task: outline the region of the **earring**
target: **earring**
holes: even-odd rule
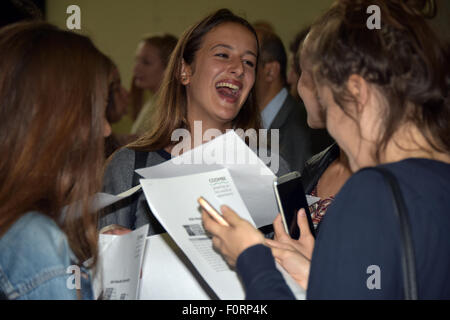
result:
[[[182,73],[181,77],[182,75],[182,80],[184,83],[187,79],[186,73]]]

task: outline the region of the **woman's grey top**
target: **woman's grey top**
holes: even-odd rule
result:
[[[140,191],[130,197],[122,200],[104,209],[99,220],[99,229],[112,224],[117,224],[130,229],[136,229],[145,224],[149,224],[149,230],[148,235],[163,233],[165,231],[151,212],[146,200],[143,192]],[[116,195],[132,188],[135,160],[135,151],[127,148],[123,148],[114,154],[107,166],[104,174],[103,185],[103,192]],[[160,164],[168,160],[161,151],[148,152],[145,168]],[[279,163],[279,169],[276,176],[284,175],[290,171],[287,163],[280,156]],[[131,213],[134,201],[137,201],[135,216]]]

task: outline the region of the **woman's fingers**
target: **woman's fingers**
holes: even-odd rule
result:
[[[290,237],[286,232],[282,221],[281,214],[278,214],[273,223],[274,230],[275,234],[275,239],[279,241],[290,238]]]
[[[122,226],[115,224],[111,224],[113,225],[109,225],[103,228],[99,231],[100,234],[119,235],[123,235],[131,232],[132,230],[126,228]]]
[[[220,208],[224,219],[231,225],[229,226],[233,226],[237,224],[243,220],[243,219],[240,218],[238,214],[234,212],[231,208],[225,205],[222,205]]]
[[[308,237],[312,236],[309,226],[308,219],[307,219],[305,210],[303,208],[299,210],[297,216],[297,223],[300,229],[300,237]]]
[[[221,235],[220,234],[223,227],[224,229],[224,226],[222,226],[211,217],[209,215],[206,211],[202,209],[202,217],[204,228],[210,233],[215,236]]]

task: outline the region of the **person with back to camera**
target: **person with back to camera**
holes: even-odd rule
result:
[[[148,36],[141,41],[138,46],[135,65],[133,71],[133,76],[131,88],[131,92],[132,102],[131,106],[134,122],[131,131],[132,134],[141,135],[150,129],[151,122],[151,118],[155,110],[155,105],[156,95],[162,83],[165,71],[169,62],[170,56],[174,49],[177,43],[177,38],[171,34]],[[148,101],[144,103],[144,94],[148,90],[151,95]]]
[[[254,86],[258,55],[258,45],[256,33],[250,24],[244,19],[235,15],[227,9],[221,9],[205,18],[187,30],[180,39],[173,53],[164,77],[156,107],[155,124],[143,137],[114,154],[105,171],[104,184],[104,191],[111,194],[118,194],[138,184],[134,170],[138,168],[153,166],[171,159],[174,148],[179,141],[172,141],[172,133],[179,128],[188,129],[192,134],[191,148],[196,147],[193,135],[194,121],[200,121],[202,126],[202,135],[209,129],[217,129],[224,133],[228,129],[236,128],[246,130],[260,128],[260,120],[259,111],[254,101]],[[120,234],[149,223],[149,234],[158,234],[165,231],[150,211],[144,196],[141,192],[106,209],[100,220],[99,227],[111,233],[116,229]],[[290,171],[281,158],[278,175]]]
[[[109,135],[111,130],[105,116],[108,85],[112,70],[109,60],[97,50],[88,38],[71,32],[62,31],[51,25],[41,22],[28,22],[9,25],[0,30],[0,114],[0,154],[5,155],[0,163],[0,289],[6,299],[93,299],[92,288],[87,271],[81,264],[89,258],[93,258],[90,269],[96,266],[98,232],[95,215],[88,211],[90,197],[100,189],[103,160],[103,137]],[[75,265],[81,268],[81,288],[71,290],[67,285],[72,274],[67,272],[68,268]],[[76,202],[80,205],[70,207],[62,214],[63,207]]]
[[[213,244],[237,269],[243,280],[248,299],[292,299],[294,296],[275,267],[274,258],[307,290],[307,299],[450,299],[450,286],[448,272],[450,268],[450,214],[450,139],[449,65],[440,41],[424,19],[420,10],[412,3],[394,0],[347,1],[341,0],[336,2],[313,26],[305,42],[306,56],[310,59],[320,102],[326,111],[327,129],[347,156],[353,175],[345,184],[329,208],[316,241],[311,260],[301,255],[295,247],[269,241],[272,251],[262,244],[266,241],[249,223],[241,219],[229,208],[223,207],[224,217],[232,227],[221,227],[204,212],[202,216],[206,229],[213,234]],[[366,8],[374,3],[379,7],[383,18],[381,29],[366,29]],[[399,188],[392,192],[386,171]],[[395,213],[404,213],[408,222],[397,217]],[[402,198],[405,206],[395,202]]]

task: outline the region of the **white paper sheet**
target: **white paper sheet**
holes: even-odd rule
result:
[[[102,299],[109,300],[133,300],[137,299],[139,290],[139,279],[146,238],[148,230],[148,225],[145,225],[125,235],[115,235],[99,234],[99,254],[98,271],[94,276],[93,284],[95,297],[98,298],[99,294],[102,293]]]
[[[244,299],[245,295],[242,285],[235,271],[231,270],[220,254],[213,250],[211,239],[204,232],[197,197],[204,196],[214,207],[219,208],[221,204],[226,204],[237,212],[243,218],[254,224],[252,219],[234,184],[228,169],[221,169],[215,171],[198,174],[194,176],[186,176],[170,178],[140,180],[142,186],[149,205],[155,216],[190,260],[197,270],[221,300],[234,299],[239,300]]]
[[[244,202],[252,216],[253,220],[258,228],[267,225],[272,224],[278,212],[273,186],[273,182],[276,177],[272,172],[264,163],[244,142],[234,131],[230,131],[220,136],[209,142],[199,146],[159,165],[147,168],[136,170],[136,172],[145,178],[163,178],[174,177],[206,172],[224,168],[228,169]],[[193,163],[199,159],[204,159],[203,163],[199,164]]]
[[[204,281],[181,250],[167,233],[159,235],[154,235],[147,238],[142,268],[142,277],[140,283],[140,287],[139,300],[208,300],[214,297]]]
[[[94,195],[91,206],[91,211],[95,212],[104,208],[118,201],[128,197],[132,195],[136,192],[141,189],[141,185],[138,185],[117,195],[113,195],[105,193],[98,193]]]
[[[105,193],[99,192],[92,196],[90,206],[90,212],[96,212],[112,204],[132,195],[136,192],[142,188],[138,185],[117,195],[113,195]],[[62,212],[60,219],[61,223],[63,223],[66,215],[67,210],[72,207],[79,207],[77,214],[81,217],[81,202],[78,201],[74,203],[63,207]]]

